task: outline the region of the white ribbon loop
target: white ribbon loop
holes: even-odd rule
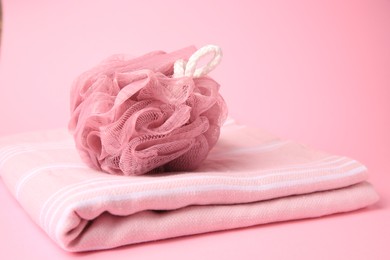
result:
[[[173,77],[177,78],[178,77],[192,77],[196,78],[201,77],[207,74],[215,68],[220,62],[222,58],[222,51],[220,47],[215,45],[207,45],[197,50],[186,63],[184,60],[177,60],[174,65],[174,73]],[[210,53],[214,54],[213,55],[212,59],[205,65],[199,68],[196,68],[199,60],[204,56]]]

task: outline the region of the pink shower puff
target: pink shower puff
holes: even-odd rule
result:
[[[127,59],[120,56],[111,57],[94,68],[84,73],[77,78],[71,90],[71,118],[69,124],[69,129],[73,134],[77,148],[82,158],[90,167],[113,174],[130,175],[139,175],[152,172],[193,170],[200,165],[219,138],[220,128],[227,115],[227,110],[225,102],[219,92],[219,84],[210,77],[203,75],[196,77],[180,75],[176,75],[176,64],[174,73],[174,65],[177,60],[185,65],[187,61],[196,50],[193,46],[169,54],[162,52],[153,52],[134,59]]]

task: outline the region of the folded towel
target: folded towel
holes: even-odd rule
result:
[[[265,223],[315,217],[354,210],[370,205],[378,200],[378,195],[367,181],[367,171],[363,165],[350,158],[331,155],[292,141],[282,140],[262,130],[249,128],[230,121],[222,128],[220,139],[200,168],[193,172],[162,173],[139,176],[119,176],[103,173],[89,168],[81,160],[71,137],[65,129],[21,134],[5,137],[0,140],[0,174],[7,187],[30,216],[55,242],[67,251],[86,251],[112,248],[124,245],[192,234],[243,227]]]

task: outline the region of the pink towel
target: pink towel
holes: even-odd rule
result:
[[[363,165],[350,158],[330,155],[295,142],[277,138],[261,130],[238,125],[229,120],[222,130],[220,139],[200,168],[193,172],[162,173],[140,176],[119,176],[106,174],[89,168],[81,160],[74,146],[72,137],[64,130],[19,134],[0,139],[0,172],[3,180],[11,192],[30,216],[55,242],[67,251],[86,251],[112,248],[124,245],[180,236],[294,219],[317,217],[329,214],[354,210],[370,205],[378,200],[378,196],[370,184],[366,182],[367,172]]]

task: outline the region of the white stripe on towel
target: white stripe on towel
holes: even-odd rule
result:
[[[216,181],[226,179],[226,176],[192,176],[190,177],[174,178],[170,178],[150,181],[138,182],[133,181],[130,183],[123,180],[115,180],[108,182],[104,182],[105,186],[97,188],[91,189],[85,189],[89,186],[85,184],[74,189],[69,190],[64,197],[58,199],[59,204],[55,204],[55,209],[52,215],[48,212],[45,214],[50,218],[49,222],[44,223],[45,230],[50,230],[56,215],[57,215],[61,208],[74,198],[81,196],[85,196],[85,194],[93,192],[100,191],[107,189],[117,189],[123,187],[138,185],[143,185],[171,183],[176,183],[181,180],[186,181],[193,181],[199,179]],[[278,176],[274,173],[281,171],[278,169],[271,170],[262,171],[265,173],[269,173],[269,174],[261,176],[229,177],[229,179],[246,180],[260,180],[269,177]],[[343,168],[348,166],[357,162],[353,160],[348,160],[347,162],[335,167],[325,168],[319,169],[330,171]],[[292,171],[284,173],[280,173],[277,175],[286,175],[297,174],[301,173],[310,172],[308,167],[302,166],[300,171]],[[313,170],[317,172],[319,171],[318,166]],[[338,173],[337,176],[341,176]],[[76,190],[82,190],[78,192]],[[327,163],[331,164],[332,162]]]
[[[179,196],[184,193],[203,191],[203,192],[219,190],[249,191],[259,191],[283,188],[287,186],[293,186],[305,184],[317,183],[323,181],[331,180],[340,178],[340,174],[333,174],[331,175],[318,176],[310,179],[296,180],[292,180],[258,186],[247,186],[225,185],[213,185],[193,186],[189,186],[181,188],[162,190],[155,190],[135,192],[128,194],[96,197],[80,202],[70,204],[65,208],[64,212],[72,212],[77,207],[84,207],[96,205],[96,203],[102,203],[124,201],[135,198],[143,198],[159,196],[160,197],[176,194]],[[67,220],[67,214],[65,214],[54,227],[54,235],[57,240],[59,240],[59,236],[62,228]],[[363,166],[358,167],[343,173],[343,177],[350,176],[360,173],[367,169]],[[51,230],[47,231],[53,234]]]
[[[21,145],[7,146],[0,150],[0,169],[2,168],[7,161],[13,157],[21,154],[34,152],[44,150],[53,150],[70,149],[74,148],[74,144],[68,141],[61,141],[63,142],[37,144],[29,145]]]
[[[347,160],[347,164],[353,163],[348,159],[344,157],[329,156],[313,162],[287,167],[285,167],[260,171],[266,174],[262,176],[224,176],[209,176],[211,177],[203,176],[179,177],[173,179],[169,176],[165,177],[170,179],[154,180],[150,181],[151,178],[146,176],[137,176],[135,183],[133,178],[129,184],[157,184],[167,182],[174,182],[182,180],[189,180],[209,178],[216,179],[226,179],[253,180],[260,179],[272,176],[280,176],[285,174],[283,173],[275,173],[278,172],[289,171],[297,169],[309,169],[313,167],[326,166]],[[89,186],[102,183],[107,185],[110,184],[129,182],[121,177],[117,177],[120,179],[111,179],[115,177],[110,175],[109,179],[102,177],[70,185],[59,190],[46,201],[40,212],[40,222],[43,228],[47,223],[47,217],[50,216],[50,212],[53,208],[67,197],[76,191],[80,189],[82,190]],[[288,172],[288,174],[300,173],[302,172]],[[45,208],[50,205],[48,209]]]
[[[213,157],[230,155],[247,153],[260,152],[264,152],[271,151],[275,149],[279,148],[291,142],[292,141],[278,141],[280,140],[264,145],[260,146],[246,147],[239,148],[226,151],[216,152],[211,151],[208,156],[208,158],[212,158]]]
[[[66,163],[64,164],[53,164],[35,168],[25,174],[21,179],[16,185],[15,190],[15,195],[18,200],[19,200],[20,193],[26,183],[30,180],[36,175],[45,171],[45,170],[60,169],[80,168],[84,168],[88,169],[88,167],[84,164],[78,163],[80,164],[72,163]]]

